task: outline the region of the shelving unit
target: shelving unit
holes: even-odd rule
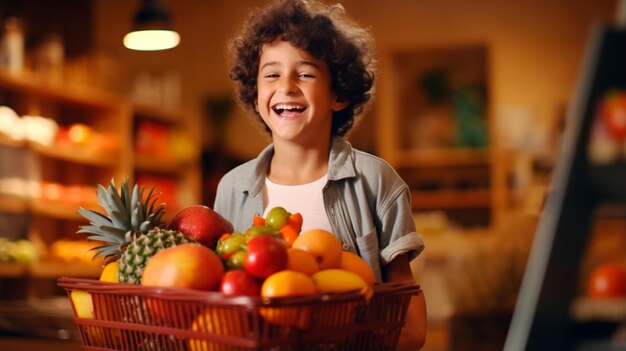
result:
[[[182,207],[201,202],[199,122],[187,117],[183,112],[151,106],[138,105],[124,98],[105,92],[59,84],[49,84],[28,73],[16,75],[0,70],[0,105],[8,106],[20,116],[40,116],[54,120],[61,129],[78,124],[87,126],[93,133],[81,142],[60,142],[59,136],[54,143],[39,143],[31,137],[26,140],[14,140],[0,133],[0,154],[4,161],[0,161],[0,182],[14,182],[20,186],[16,189],[10,186],[0,187],[0,214],[27,216],[28,227],[24,237],[34,243],[38,250],[39,260],[29,265],[13,263],[0,263],[0,296],[4,293],[3,289],[14,289],[2,281],[7,279],[28,286],[30,280],[46,280],[56,285],[56,278],[63,276],[86,277],[98,277],[101,268],[96,264],[66,261],[50,256],[50,247],[53,242],[63,239],[76,239],[74,232],[86,221],[75,212],[80,206],[98,209],[95,191],[97,184],[107,185],[113,177],[119,185],[127,176],[133,183],[148,174],[170,180],[174,184],[175,206],[168,203],[167,214],[172,214]],[[159,150],[172,151],[169,158],[159,154],[137,153],[137,126],[145,120],[161,124],[167,131],[175,131],[183,141],[182,152],[177,151],[181,146],[171,139],[163,140]],[[141,186],[148,188],[154,185],[139,182]],[[20,170],[10,170],[16,164],[20,164]]]
[[[453,222],[464,227],[489,227],[498,220],[500,210],[506,206],[507,196],[507,171],[503,162],[504,153],[499,152],[493,142],[493,128],[489,111],[486,48],[479,44],[445,48],[405,49],[389,51],[380,61],[381,70],[387,73],[380,76],[377,116],[385,128],[377,128],[377,148],[379,155],[390,163],[410,186],[412,194],[412,207],[415,212],[430,211],[444,211]],[[467,85],[484,95],[483,115],[480,111],[467,118],[474,118],[485,126],[486,144],[464,145],[456,145],[461,121],[455,100]],[[431,84],[431,96],[421,90],[424,84]],[[434,84],[431,79],[439,79]]]
[[[200,202],[201,192],[200,145],[199,122],[194,121],[183,113],[166,108],[160,109],[143,104],[133,103],[133,137],[134,177],[141,183],[149,187],[153,186],[163,192],[162,198],[168,205],[168,210],[164,216],[165,221],[183,206]],[[151,136],[148,129],[157,129]],[[147,149],[145,143],[146,139],[150,140]]]

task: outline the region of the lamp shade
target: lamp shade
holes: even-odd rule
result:
[[[124,36],[123,42],[125,47],[134,50],[149,51],[153,51],[169,49],[177,46],[180,41],[180,35],[171,29],[169,23],[170,15],[159,0],[144,0],[141,7],[135,15],[133,25],[133,30]]]

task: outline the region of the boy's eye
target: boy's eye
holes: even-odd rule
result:
[[[309,73],[300,73],[299,76],[301,78],[314,78],[314,75]]]
[[[265,74],[264,77],[267,78],[275,78],[279,77],[279,75],[275,73],[267,73],[269,74]]]

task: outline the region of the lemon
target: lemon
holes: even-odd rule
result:
[[[118,261],[114,261],[105,265],[100,277],[100,281],[107,282],[119,283],[118,271],[119,269],[119,263]]]
[[[311,276],[319,292],[324,293],[334,293],[357,290],[367,291],[370,287],[368,283],[359,275],[353,272],[341,269],[327,269],[316,272]]]

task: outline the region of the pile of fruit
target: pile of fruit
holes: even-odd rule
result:
[[[340,242],[333,234],[323,230],[301,231],[303,219],[299,213],[292,213],[281,207],[272,208],[265,217],[255,216],[251,220],[251,226],[243,233],[235,232],[231,223],[209,207],[196,205],[185,208],[174,214],[167,224],[161,223],[166,206],[156,203],[158,199],[153,189],[147,193],[136,185],[132,189],[126,179],[118,191],[113,180],[107,188],[99,184],[97,191],[99,202],[105,213],[80,208],[78,212],[88,220],[89,224],[81,226],[77,233],[89,235],[88,239],[103,242],[95,248],[96,256],[104,256],[106,264],[100,277],[101,281],[152,286],[182,288],[220,292],[225,296],[288,297],[352,291],[361,291],[366,297],[371,293],[375,278],[370,266],[357,255],[343,250]],[[93,302],[88,291],[74,289],[70,296],[78,317],[94,318]],[[285,321],[270,309],[261,314],[269,323]]]

